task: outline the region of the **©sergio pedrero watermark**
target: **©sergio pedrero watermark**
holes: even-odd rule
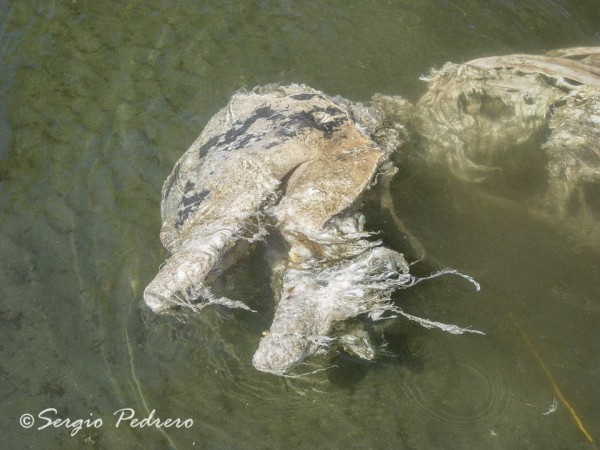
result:
[[[70,436],[74,436],[83,429],[96,428],[102,428],[106,421],[101,417],[95,417],[90,413],[90,418],[67,418],[59,416],[56,408],[47,408],[37,413],[36,416],[28,413],[22,414],[19,421],[22,428],[40,430],[55,428],[61,428],[70,429]],[[112,425],[116,428],[122,427],[139,428],[185,428],[190,429],[194,424],[193,418],[165,418],[155,417],[156,413],[154,409],[145,417],[138,417],[135,410],[131,408],[123,408],[113,412],[111,419]]]

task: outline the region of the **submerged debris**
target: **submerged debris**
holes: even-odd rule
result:
[[[549,122],[550,136],[544,144],[543,148],[549,160],[548,167],[549,184],[546,202],[560,218],[568,215],[568,207],[583,220],[589,222],[600,219],[600,210],[595,210],[599,217],[594,217],[594,207],[600,207],[600,199],[593,200],[588,192],[590,188],[600,188],[600,88],[593,86],[581,86],[564,97],[564,104],[555,110]]]
[[[385,312],[396,311],[389,298],[395,289],[409,287],[420,281],[409,274],[409,267],[402,254],[387,248],[364,231],[365,218],[359,210],[362,194],[376,182],[378,176],[390,175],[390,154],[404,142],[405,128],[400,122],[410,105],[399,97],[378,96],[371,108],[300,85],[281,86],[272,85],[236,93],[228,105],[214,116],[196,141],[177,163],[163,187],[161,241],[172,254],[143,293],[147,305],[156,312],[167,312],[175,308],[187,307],[197,311],[210,304],[250,309],[240,301],[215,297],[209,289],[215,278],[244,254],[250,243],[265,238],[272,228],[277,228],[287,244],[287,254],[276,270],[279,301],[270,330],[264,333],[253,359],[254,366],[262,371],[283,375],[306,358],[329,347],[335,326],[355,316],[367,315],[374,319],[384,318]],[[356,328],[338,336],[341,346],[361,357],[371,360],[373,351],[365,333]],[[427,326],[447,327],[450,332],[471,331],[408,316]]]
[[[600,184],[600,47],[582,47],[552,51],[547,55],[511,55],[478,59],[461,65],[447,63],[440,71],[433,71],[427,79],[430,88],[417,104],[415,127],[425,140],[427,160],[444,163],[457,178],[479,183],[497,173],[514,182],[511,172],[517,171],[526,176],[541,168],[547,179],[544,207],[545,212],[560,218],[570,215],[588,221],[592,219],[596,193]],[[589,186],[595,186],[591,195]]]
[[[554,398],[547,411],[541,414],[544,415],[549,415],[557,411],[558,407],[558,402],[556,398]]]

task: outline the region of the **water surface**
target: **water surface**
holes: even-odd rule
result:
[[[423,273],[436,269],[434,261],[473,274],[483,287],[479,294],[458,278],[439,278],[398,293],[395,300],[409,313],[484,330],[486,336],[453,336],[401,320],[370,331],[382,347],[378,361],[369,365],[338,354],[315,361],[312,367],[338,366],[304,379],[289,380],[259,373],[251,366],[251,357],[272,317],[273,299],[262,248],[228,272],[218,288],[246,302],[259,313],[213,309],[185,320],[158,318],[142,307],[142,291],[166,256],[158,240],[161,183],[209,119],[240,88],[275,82],[298,82],[361,102],[378,92],[418,99],[425,87],[419,76],[447,61],[462,62],[476,57],[513,52],[540,52],[559,47],[600,44],[600,8],[596,1],[303,1],[1,1],[0,7],[0,448],[586,448],[590,446],[562,402],[556,412],[544,416],[556,395],[541,360],[594,439],[600,439],[600,352],[600,255],[596,249],[521,211],[425,170],[403,167],[392,185],[397,211],[426,250],[428,259],[414,268]],[[23,429],[18,418],[52,407],[63,418],[102,418],[105,426],[82,430],[71,438],[67,429]],[[115,428],[114,411],[131,407],[141,419],[155,409],[157,417],[194,418],[193,428],[168,430]],[[414,257],[400,232],[378,215],[371,227],[381,229],[387,244]]]

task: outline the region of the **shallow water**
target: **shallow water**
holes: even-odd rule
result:
[[[591,447],[561,399],[556,412],[544,416],[556,396],[550,377],[594,439],[600,439],[600,354],[596,347],[600,337],[600,256],[597,249],[517,208],[423,170],[403,166],[392,185],[397,211],[427,251],[427,259],[414,267],[425,274],[444,264],[473,275],[483,286],[479,294],[460,278],[442,277],[398,293],[396,300],[409,313],[480,329],[487,334],[455,336],[400,320],[371,330],[383,348],[375,364],[364,364],[338,354],[316,361],[308,368],[338,366],[303,379],[283,379],[257,372],[250,363],[261,334],[271,324],[273,300],[262,248],[228,272],[218,287],[258,310],[258,314],[213,309],[186,320],[157,318],[142,306],[141,292],[166,256],[159,243],[161,185],[175,162],[236,89],[272,82],[298,82],[355,100],[367,100],[373,93],[401,94],[414,101],[425,89],[418,76],[445,62],[511,52],[538,52],[559,47],[600,44],[600,8],[596,1],[441,1],[179,1],[107,2],[30,0],[0,2],[0,448],[584,448]],[[60,418],[104,419],[102,428],[84,428],[71,438],[67,428],[25,429],[18,424],[22,413],[36,414],[53,407]],[[132,407],[141,419],[155,410],[155,416],[195,420],[191,429],[116,428],[114,411]],[[383,218],[373,223],[389,245],[414,257],[401,234]]]

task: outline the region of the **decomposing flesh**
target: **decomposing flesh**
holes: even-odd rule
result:
[[[599,184],[600,178],[600,63],[600,47],[583,47],[552,51],[547,55],[512,55],[479,59],[459,65],[449,63],[428,77],[429,89],[417,104],[415,128],[425,142],[427,159],[447,165],[454,175],[462,179],[477,182],[510,167],[520,167],[525,174],[531,172],[532,164],[543,164],[547,182],[543,209],[560,218],[566,215],[570,205],[577,204],[577,215],[588,218],[592,215],[590,206],[583,193],[586,186]]]
[[[600,89],[592,86],[582,86],[574,90],[564,98],[565,104],[555,110],[549,122],[551,132],[543,147],[550,161],[548,168],[549,184],[546,202],[560,218],[567,216],[569,206],[575,206],[572,208],[578,216],[585,221],[593,223],[600,218],[594,216],[594,212],[600,205],[587,195],[587,190],[596,189],[595,193],[600,195],[600,124]],[[595,214],[600,214],[598,209]]]
[[[580,219],[595,221],[589,186],[600,187],[600,48],[573,48],[554,51],[545,56],[513,55],[478,59],[461,65],[449,64],[431,74],[428,90],[414,109],[401,97],[374,96],[370,107],[326,94],[302,85],[272,85],[236,93],[228,105],[217,113],[177,164],[163,186],[161,241],[171,254],[143,294],[148,307],[159,313],[185,307],[195,311],[212,304],[249,309],[242,301],[215,296],[210,285],[256,241],[270,239],[271,230],[284,239],[285,247],[272,262],[276,309],[271,329],[264,333],[253,359],[255,368],[283,376],[303,360],[327,347],[334,338],[347,351],[368,360],[376,355],[366,331],[353,318],[367,316],[377,320],[392,311],[424,325],[456,333],[473,331],[408,315],[390,301],[392,291],[417,283],[401,253],[385,247],[364,229],[365,218],[360,211],[362,196],[382,177],[386,186],[393,171],[391,156],[404,142],[409,122],[425,145],[427,159],[444,163],[460,179],[479,182],[510,167],[524,167],[523,173],[540,163],[546,176],[544,210],[561,219],[575,208]],[[382,196],[382,207],[390,209],[390,195]]]
[[[281,375],[321,349],[331,340],[332,329],[348,319],[362,315],[380,319],[387,311],[403,312],[390,303],[392,291],[415,284],[403,255],[385,247],[364,230],[364,217],[359,210],[361,195],[382,176],[393,173],[389,155],[403,143],[404,127],[397,121],[407,103],[401,98],[378,96],[374,102],[379,108],[370,108],[299,85],[281,86],[273,85],[235,94],[228,105],[213,117],[199,137],[178,162],[163,186],[161,240],[171,255],[145,290],[144,297],[148,306],[157,313],[183,307],[199,310],[210,303],[249,309],[242,301],[215,296],[210,287],[215,277],[242,255],[249,243],[265,238],[270,229],[276,228],[287,244],[287,254],[274,272],[278,274],[278,302],[271,329],[265,333],[253,358],[256,369]],[[372,357],[373,351],[365,333],[358,329],[339,340],[346,349],[364,358]],[[437,326],[451,332],[469,331],[455,327],[410,317],[427,326]],[[395,120],[385,119],[384,114],[392,116]]]

